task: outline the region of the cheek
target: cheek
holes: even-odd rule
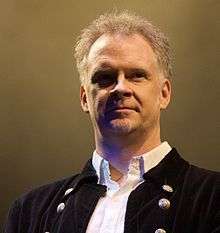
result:
[[[134,89],[134,94],[135,92],[138,97],[139,95],[139,98],[146,102],[147,101],[154,98],[155,97],[157,92],[157,88],[151,84],[150,84]]]
[[[139,96],[140,101],[142,106],[144,107],[146,111],[153,111],[151,110],[159,108],[160,104],[160,95],[159,88],[155,87],[153,88],[147,88],[143,90]]]
[[[87,90],[87,99],[90,106],[90,108],[94,108],[96,104],[98,97],[98,90],[96,88],[92,88],[90,86]]]
[[[108,96],[106,91],[105,90],[101,90],[93,89],[92,91],[91,89],[90,96],[91,96],[90,101],[90,108],[92,109],[99,114],[100,113],[104,111],[107,99],[107,95]]]

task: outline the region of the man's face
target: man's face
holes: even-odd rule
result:
[[[160,110],[166,108],[170,99],[170,82],[164,78],[160,70],[154,53],[148,42],[141,36],[137,34],[129,35],[115,34],[117,35],[103,35],[95,41],[90,50],[88,57],[88,75],[81,87],[81,104],[84,111],[89,112],[96,135],[101,135],[116,136],[127,135],[135,131],[151,133],[156,129],[159,129]]]

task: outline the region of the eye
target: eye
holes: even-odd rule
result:
[[[146,74],[143,72],[135,72],[134,75],[135,78],[146,78]]]
[[[99,87],[104,88],[112,85],[116,82],[117,78],[117,72],[113,70],[109,70],[107,71],[99,71],[95,72],[95,73],[92,77],[92,83],[94,84],[98,84]]]
[[[145,70],[140,69],[136,69],[130,72],[132,73],[129,74],[129,78],[135,81],[140,81],[144,79],[148,79],[149,76]]]

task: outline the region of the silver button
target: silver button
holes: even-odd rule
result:
[[[165,230],[160,228],[161,229],[158,229],[154,232],[157,233],[166,233],[166,231]]]
[[[168,199],[164,198],[160,199],[158,203],[160,208],[165,209],[169,209],[170,207],[170,201]]]
[[[73,188],[69,188],[71,189],[67,189],[65,192],[64,196],[65,196],[72,192],[73,190]]]
[[[60,203],[57,207],[57,213],[61,213],[64,209],[65,208],[65,204],[64,203]]]
[[[173,188],[171,186],[167,185],[163,185],[162,187],[164,191],[166,191],[172,193],[173,192]]]

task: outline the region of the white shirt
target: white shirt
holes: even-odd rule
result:
[[[101,197],[98,202],[96,207],[90,219],[87,229],[86,233],[124,233],[124,225],[125,215],[128,198],[131,192],[139,185],[143,182],[143,174],[145,173],[155,166],[169,153],[172,148],[170,146],[167,142],[163,142],[162,144],[150,151],[142,155],[134,157],[132,159],[130,162],[128,171],[127,175],[123,177],[123,181],[119,184],[111,179],[111,177],[108,160],[103,159],[95,150],[93,154],[92,163],[95,169],[99,179],[97,183],[107,186],[107,191],[105,197]]]

